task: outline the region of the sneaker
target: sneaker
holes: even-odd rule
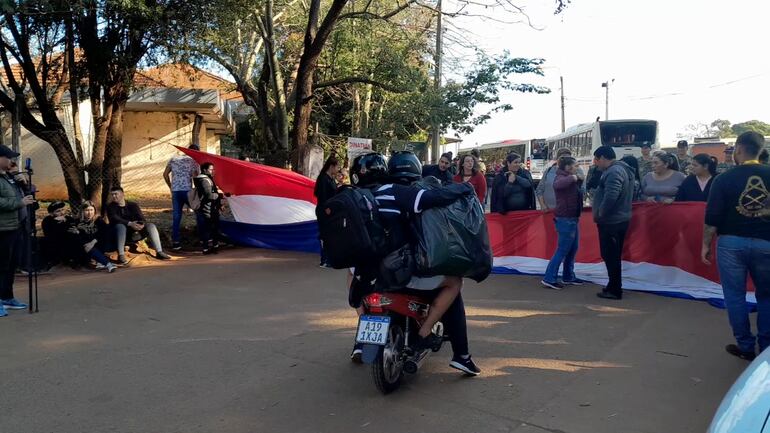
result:
[[[117,266],[116,265],[112,263],[108,263],[104,268],[106,269],[108,273],[113,273],[117,268]]]
[[[169,255],[162,251],[159,251],[157,252],[155,257],[160,260],[168,260],[172,258]]]
[[[558,282],[553,282],[553,283],[542,280],[541,283],[544,287],[556,290],[562,290],[564,287],[564,285]]]
[[[107,266],[100,263],[97,263],[95,267],[96,270],[102,270],[107,268]]]
[[[363,345],[360,343],[356,343],[350,355],[350,358],[352,362],[357,364],[361,364],[364,362],[362,361]]]
[[[215,249],[211,248],[207,249],[203,249],[202,252],[203,255],[217,254],[217,252]]]
[[[0,304],[0,317],[4,317],[8,315],[7,311],[6,310],[3,306],[4,305]]]
[[[422,337],[418,335],[415,338],[415,339],[411,345],[411,349],[415,352],[420,352],[427,349],[433,349],[440,346],[443,342],[443,338],[432,333],[427,337]]]
[[[482,372],[475,364],[470,356],[466,359],[460,356],[454,356],[450,362],[449,366],[463,372],[467,375],[473,376],[477,376]]]
[[[221,243],[217,242],[213,244],[212,244],[211,248],[215,250],[218,250],[220,248],[220,244]]]
[[[129,263],[129,261],[126,257],[125,255],[119,255],[118,257],[118,261],[119,263],[124,265]]]
[[[174,251],[180,251],[182,248],[181,243],[177,242],[176,242],[172,244],[171,250]]]
[[[732,355],[745,360],[750,361],[754,360],[756,356],[755,352],[751,351],[752,352],[745,352],[740,349],[736,344],[730,344],[725,347],[726,351]]]
[[[563,283],[565,285],[577,285],[575,286],[586,284],[584,283],[588,283],[587,281],[577,278],[576,278],[572,280],[564,280]]]
[[[608,291],[604,291],[597,293],[596,296],[603,299],[616,300],[620,300],[622,299],[622,295],[615,294]]]
[[[29,306],[28,305],[19,301],[14,298],[13,298],[9,300],[4,300],[2,301],[2,305],[5,309],[12,310],[21,310],[25,309]]]

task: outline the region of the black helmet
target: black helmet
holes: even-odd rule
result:
[[[408,184],[420,180],[422,177],[422,166],[419,160],[415,154],[409,151],[398,151],[391,156],[388,162],[388,175],[391,180],[395,182]]]
[[[352,184],[356,186],[364,187],[380,183],[387,177],[387,164],[385,158],[380,153],[368,153],[366,154],[357,156],[354,160],[351,169],[350,175]]]

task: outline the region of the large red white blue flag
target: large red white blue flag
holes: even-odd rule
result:
[[[179,148],[200,163],[213,162],[216,168],[215,182],[228,196],[227,201],[236,222],[222,222],[223,231],[236,242],[256,247],[309,252],[318,252],[319,246],[315,212],[314,181],[291,171],[215,155]],[[668,205],[636,202],[623,253],[623,288],[686,298],[706,300],[715,305],[722,305],[723,296],[716,265],[704,265],[700,259],[705,203],[676,203]],[[496,273],[542,275],[558,241],[551,212],[522,211],[505,214],[488,214],[487,219]],[[607,272],[600,256],[598,234],[589,209],[585,209],[580,222],[580,240],[575,269],[579,278],[602,285],[607,283]],[[756,301],[751,290],[746,297],[751,303]]]

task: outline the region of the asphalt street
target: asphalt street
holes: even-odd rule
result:
[[[392,395],[382,396],[374,387],[369,368],[348,362],[357,318],[348,305],[344,271],[318,269],[315,255],[238,248],[215,256],[189,258],[121,269],[113,274],[64,272],[40,277],[41,312],[33,315],[16,311],[0,320],[0,433],[61,433],[150,432],[154,433],[351,432],[681,433],[705,431],[721,398],[748,363],[725,354],[723,347],[732,340],[725,312],[703,303],[631,292],[620,302],[596,299],[597,286],[571,287],[560,292],[541,288],[535,276],[492,276],[480,285],[469,281],[464,288],[472,353],[483,374],[475,378],[464,377],[447,366],[451,355],[448,345]],[[17,296],[26,298],[26,279],[17,279]]]

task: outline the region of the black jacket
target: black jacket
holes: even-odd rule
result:
[[[712,176],[707,183],[705,189],[701,191],[696,175],[689,175],[682,183],[679,188],[676,196],[675,201],[695,201],[706,202],[708,198],[715,176]]]
[[[453,175],[449,168],[445,171],[441,171],[438,165],[427,165],[423,167],[422,174],[422,178],[430,176],[436,177],[441,182],[442,186],[446,186],[453,183]]]
[[[509,171],[502,172],[495,177],[493,182],[491,198],[491,212],[504,214],[509,211],[526,210],[535,210],[535,195],[532,177],[528,170],[521,168],[516,174],[517,178],[516,182],[512,183],[508,182],[508,175]]]
[[[317,199],[317,208],[321,207],[327,200],[336,194],[337,190],[337,185],[334,179],[326,173],[321,173],[318,177],[315,186],[314,190],[314,194]]]

